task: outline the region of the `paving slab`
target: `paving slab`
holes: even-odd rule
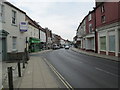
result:
[[[52,71],[51,71],[49,67],[41,57],[37,56],[31,56],[30,60],[28,61],[28,65],[25,71],[24,76],[23,76],[19,86],[19,88],[64,88],[64,87],[60,82],[57,77],[57,76],[54,75]],[[36,54],[38,54],[37,52]]]

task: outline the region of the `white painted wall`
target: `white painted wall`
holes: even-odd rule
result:
[[[39,40],[39,29],[38,29],[35,27],[29,24],[28,25],[28,31],[25,33],[27,33],[27,37],[29,37],[38,38]]]
[[[8,52],[12,52],[13,51],[12,46],[12,38],[13,36],[17,37],[17,48],[16,48],[18,52],[24,52],[25,44],[25,36],[26,38],[25,32],[23,33],[20,32],[19,28],[19,24],[21,21],[25,21],[25,14],[8,5],[4,3],[3,2],[5,13],[4,15],[5,19],[3,23],[2,22],[3,28],[3,29],[7,31],[8,33],[9,31],[9,35],[7,37],[7,50]],[[12,10],[16,11],[17,15],[17,20],[16,23],[17,21],[16,25],[12,25],[11,21],[12,19]]]
[[[40,38],[41,42],[46,42],[46,33],[40,30]]]

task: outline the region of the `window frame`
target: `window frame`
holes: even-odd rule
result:
[[[101,17],[101,22],[104,23],[105,23],[106,19],[105,15],[104,15],[102,16]]]
[[[89,24],[89,33],[92,32],[92,24]]]
[[[101,13],[104,13],[105,11],[104,5],[102,5],[101,8]]]
[[[17,50],[17,37],[12,37],[12,48],[13,50]]]
[[[100,51],[106,51],[106,36],[101,36],[100,39]],[[105,49],[101,48],[101,38],[102,38],[105,37]]]
[[[17,12],[14,10],[12,10],[12,19],[11,23],[14,25],[18,24],[17,23]],[[13,22],[13,20],[14,20],[14,21]]]
[[[4,5],[2,4],[0,4],[0,9],[1,7],[0,12],[0,19],[1,17],[0,22],[4,22],[5,21],[4,18],[5,20],[4,16],[5,14],[4,9]]]
[[[91,21],[92,19],[92,14],[90,13],[88,17],[88,21]]]

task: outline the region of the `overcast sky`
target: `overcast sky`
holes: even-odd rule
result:
[[[93,10],[93,8],[95,5],[94,0],[7,0],[10,2],[21,9],[26,12],[28,16],[29,16],[34,20],[40,24],[44,29],[44,27],[48,27],[52,32],[61,36],[62,38],[72,40],[76,33],[77,28],[79,24],[82,20],[88,13],[91,10]]]

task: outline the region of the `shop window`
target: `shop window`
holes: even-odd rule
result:
[[[102,50],[106,50],[106,36],[102,36],[104,37],[100,37],[100,49]]]
[[[110,35],[109,38],[109,51],[115,51],[115,35]]]

